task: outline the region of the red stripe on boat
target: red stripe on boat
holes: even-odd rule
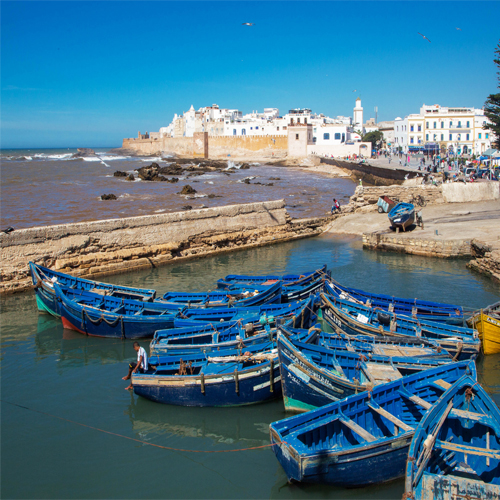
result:
[[[75,326],[69,321],[66,318],[62,317],[62,319],[63,327],[66,329],[74,330],[80,333],[85,334],[87,333],[83,331]]]

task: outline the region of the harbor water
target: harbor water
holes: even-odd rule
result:
[[[37,312],[34,293],[1,297],[1,498],[261,498],[400,499],[404,490],[403,480],[361,489],[348,490],[317,485],[289,484],[269,445],[269,423],[286,416],[282,401],[252,406],[229,408],[190,408],[162,405],[141,398],[125,390],[127,365],[135,357],[131,342],[88,337],[63,329],[60,321]],[[498,284],[467,270],[463,260],[443,260],[397,254],[363,251],[359,238],[324,236],[249,250],[138,272],[108,277],[109,282],[159,290],[200,291],[214,288],[215,279],[228,274],[258,274],[308,271],[327,264],[336,280],[346,285],[380,293],[461,304],[470,308],[479,308],[500,299]],[[494,355],[477,360],[479,381],[498,405],[500,401],[500,356]]]

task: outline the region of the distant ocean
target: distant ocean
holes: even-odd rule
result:
[[[51,149],[4,149],[0,151],[1,176],[0,229],[10,226],[17,228],[146,215],[183,210],[190,205],[193,209],[268,200],[286,199],[288,212],[294,217],[307,217],[323,215],[330,210],[333,196],[346,204],[356,186],[350,179],[336,179],[298,169],[252,164],[250,169],[238,170],[234,173],[220,172],[181,176],[178,183],[131,181],[112,176],[118,170],[136,174],[133,170],[154,162],[166,167],[172,160],[159,158],[120,156],[109,152],[111,148],[96,148],[96,157],[72,158],[78,149],[55,148]],[[187,183],[197,191],[193,198],[178,194]],[[112,193],[119,198],[115,201],[101,201],[101,195]],[[247,177],[250,183],[243,182]]]

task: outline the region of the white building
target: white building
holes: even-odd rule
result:
[[[361,99],[358,97],[356,100],[356,104],[353,110],[353,125],[355,130],[358,130],[362,132],[363,126],[363,108],[361,105]]]
[[[422,151],[445,151],[455,154],[474,154],[479,155],[490,148],[493,137],[490,131],[482,129],[488,120],[484,115],[484,109],[479,109],[462,107],[458,108],[444,107],[437,105],[428,106],[424,104],[418,114],[411,114],[403,119],[399,117],[394,120],[394,146],[396,150],[400,147],[403,152]]]

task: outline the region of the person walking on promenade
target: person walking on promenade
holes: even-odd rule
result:
[[[133,345],[134,350],[137,352],[137,363],[131,362],[129,365],[129,371],[127,375],[121,379],[126,380],[131,379],[131,375],[137,372],[144,373],[148,371],[148,357],[146,352],[144,348],[140,347],[139,342],[134,342]],[[125,390],[129,390],[134,387],[131,381],[129,385]]]
[[[400,156],[399,160],[399,164],[401,167],[402,163],[402,160]]]

